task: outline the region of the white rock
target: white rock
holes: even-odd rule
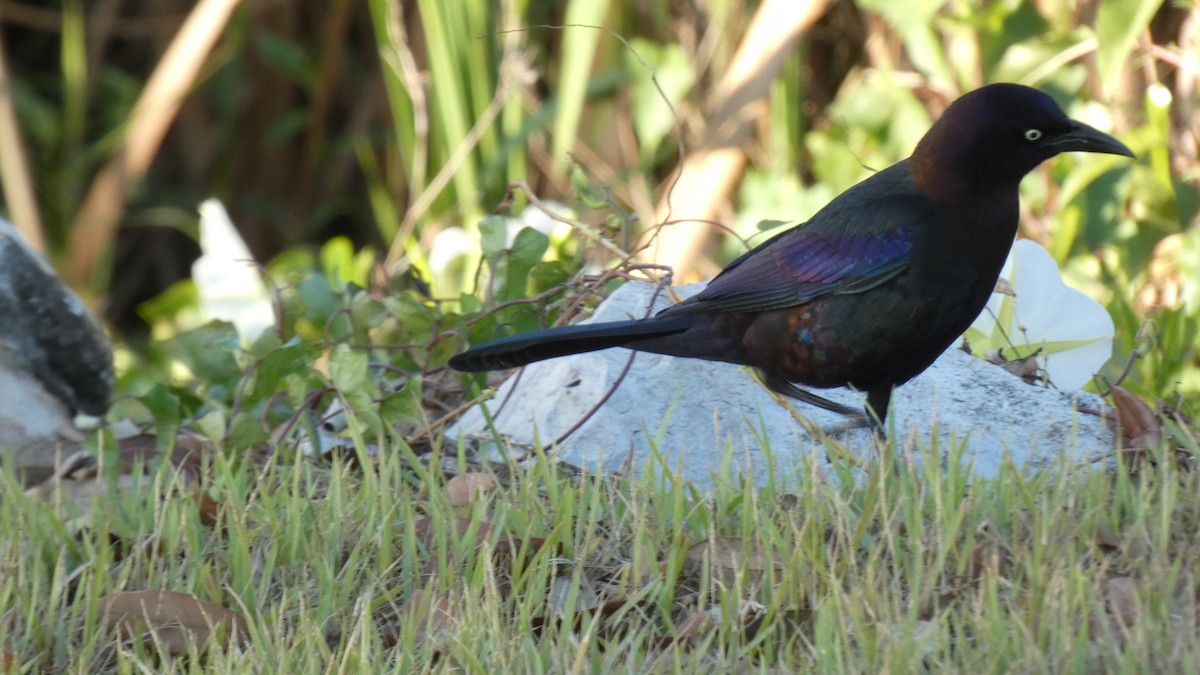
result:
[[[759,384],[749,370],[735,365],[639,353],[620,386],[589,418],[588,414],[615,383],[632,352],[621,348],[534,363],[504,382],[488,405],[498,431],[513,441],[549,445],[582,419],[588,419],[558,447],[557,458],[590,471],[640,473],[655,466],[655,448],[668,468],[702,488],[733,479],[725,465],[736,474],[748,474],[761,486],[771,471],[763,446],[768,446],[778,478],[794,478],[810,454],[821,468],[830,466],[823,447]],[[1072,463],[1086,461],[1113,449],[1113,435],[1095,415],[1076,413],[1076,404],[1099,410],[1103,402],[1096,396],[1080,392],[1070,393],[1030,385],[1000,368],[969,355],[954,346],[920,376],[895,391],[888,423],[894,438],[903,439],[905,448],[928,447],[936,428],[942,454],[954,445],[950,439],[968,439],[965,460],[979,477],[996,476],[1007,459],[1026,469],[1056,464],[1065,452]],[[602,304],[591,321],[600,322],[642,317],[655,287],[642,283],[627,283]],[[867,429],[855,429],[843,436],[851,452],[869,462],[878,451]],[[479,407],[469,411],[449,433],[451,439],[461,434],[490,435]],[[846,421],[843,417],[793,401],[794,410],[821,427],[832,428]],[[863,396],[847,389],[819,390],[823,396],[858,408]],[[683,297],[699,291],[703,285],[674,289]],[[662,293],[655,309],[671,304]]]

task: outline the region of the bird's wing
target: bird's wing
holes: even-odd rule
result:
[[[903,192],[865,201],[844,199],[849,191],[805,224],[777,235],[732,262],[702,292],[686,301],[667,309],[666,313],[706,311],[742,312],[775,310],[798,306],[825,295],[863,292],[887,281],[907,268],[912,254],[914,239],[924,222],[933,217],[928,203],[917,194]]]

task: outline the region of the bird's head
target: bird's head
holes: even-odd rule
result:
[[[952,103],[919,143],[912,157],[913,170],[920,183],[987,185],[1005,188],[1015,187],[1022,177],[1044,161],[1062,152],[1087,152],[1112,154],[1135,157],[1130,149],[1113,137],[1067,116],[1051,97],[1038,90],[1021,85],[1004,83],[988,85],[964,95]]]

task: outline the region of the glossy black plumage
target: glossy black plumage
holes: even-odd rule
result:
[[[732,262],[699,294],[644,320],[548,329],[491,341],[452,358],[449,365],[465,372],[515,367],[543,359],[618,346],[642,351],[743,364],[758,369],[765,383],[777,392],[847,415],[857,412],[796,387],[794,383],[820,388],[849,385],[867,393],[867,404],[880,422],[885,418],[892,389],[920,373],[965,331],[987,302],[1018,229],[1018,182],[1034,167],[1060,152],[1079,151],[1134,156],[1120,141],[1067,117],[1051,98],[1033,88],[999,83],[972,92],[955,101],[920,141],[912,156],[870,177],[838,196],[806,223],[775,236]]]

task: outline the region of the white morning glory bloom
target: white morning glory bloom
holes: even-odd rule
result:
[[[199,296],[201,312],[207,317],[232,323],[243,343],[251,344],[266,330],[274,326],[275,316],[268,294],[252,255],[219,200],[210,197],[200,205],[200,244],[202,255],[193,265],[192,276]]]
[[[1009,360],[1027,356],[1040,348],[1037,361],[1055,387],[1068,391],[1082,388],[1111,356],[1115,325],[1105,308],[1087,295],[1065,285],[1057,265],[1050,253],[1032,240],[1022,239],[1016,241],[1001,273],[1001,278],[1009,281],[1013,295],[994,293],[985,308],[966,334],[973,351],[978,355],[997,349]]]

